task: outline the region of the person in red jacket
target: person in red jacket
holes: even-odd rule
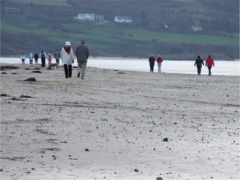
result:
[[[161,73],[161,67],[163,60],[160,56],[160,54],[157,59],[158,67],[158,72]]]
[[[206,60],[206,63],[205,64],[208,68],[209,74],[207,75],[211,76],[211,69],[213,65],[214,67],[214,61],[212,57],[211,56],[210,54]]]

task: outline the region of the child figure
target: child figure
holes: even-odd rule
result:
[[[49,53],[47,58],[48,62],[48,68],[50,68],[52,64],[52,58],[50,53]]]
[[[33,57],[34,57],[32,52],[30,52],[29,56],[30,64],[33,64]]]
[[[23,52],[21,56],[22,64],[25,64],[25,54]]]

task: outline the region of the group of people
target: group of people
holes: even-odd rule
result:
[[[150,72],[154,72],[154,69],[155,61],[157,61],[158,67],[158,72],[161,73],[161,68],[163,60],[160,56],[160,54],[157,58],[156,60],[155,58],[152,54],[149,58]]]
[[[78,70],[77,77],[83,79],[85,78],[86,68],[87,64],[87,60],[89,57],[89,50],[84,41],[81,41],[81,43],[76,49],[74,54],[73,49],[71,46],[71,44],[68,40],[60,52],[57,48],[55,52],[53,57],[50,53],[47,55],[45,51],[43,50],[38,55],[37,51],[34,55],[32,54],[34,53],[30,52],[29,57],[29,63],[33,65],[33,59],[35,59],[35,64],[38,64],[38,59],[41,58],[41,66],[44,68],[46,65],[46,58],[48,61],[48,67],[51,67],[52,63],[52,59],[54,57],[56,60],[56,64],[58,67],[59,63],[60,58],[61,59],[63,64],[65,76],[65,78],[71,78],[72,76],[72,64],[74,63],[75,57],[76,56],[78,64]],[[26,58],[24,53],[22,53],[21,56],[22,64],[25,64],[25,60]]]
[[[208,56],[205,62],[205,66],[209,67],[208,68],[208,75],[211,76],[212,72],[211,74],[211,70],[214,65],[214,61],[211,55],[208,55]],[[197,66],[197,71],[198,75],[201,75],[201,70],[203,65],[204,67],[204,62],[202,58],[199,56],[198,56],[194,64],[194,66]]]
[[[157,58],[157,59],[152,55],[150,55],[149,60],[150,72],[154,72],[154,69],[155,61],[157,61],[158,67],[158,72],[161,73],[161,68],[163,60],[160,56],[160,54]],[[214,61],[211,55],[209,55],[206,60],[205,64],[208,68],[208,75],[211,76],[211,70],[214,65]],[[201,75],[201,69],[204,64],[204,62],[200,56],[198,56],[195,62],[194,66],[197,66],[197,69],[198,75]]]
[[[33,60],[35,60],[35,64],[38,64],[38,59],[41,58],[41,63],[42,67],[45,67],[46,65],[46,60],[47,58],[48,62],[49,67],[52,63],[52,55],[49,53],[47,56],[44,50],[42,50],[39,54],[36,52],[35,52],[34,56],[32,52],[30,52],[29,57],[29,63],[32,64],[33,64]],[[54,58],[56,59],[56,62],[59,66],[60,52],[57,48],[54,54]],[[25,61],[26,57],[24,53],[22,53],[21,56],[22,64],[25,64]]]

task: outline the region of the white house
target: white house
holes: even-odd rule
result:
[[[114,22],[121,23],[132,23],[133,21],[133,19],[127,16],[115,16],[114,21]]]
[[[197,31],[203,31],[203,28],[201,26],[197,25],[198,26],[191,26],[192,30],[196,32]]]
[[[77,17],[74,17],[75,20],[86,20],[90,21],[97,20],[101,21],[104,20],[104,16],[103,15],[93,14],[86,14],[88,13],[85,14],[81,13],[83,14],[79,13]]]

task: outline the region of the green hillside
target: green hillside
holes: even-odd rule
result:
[[[239,59],[239,29],[238,17],[239,11],[231,5],[222,3],[231,1],[216,1],[215,6],[207,1],[203,0],[177,0],[161,1],[151,0],[147,1],[143,0],[124,0],[120,1],[116,0],[54,0],[50,1],[44,0],[1,0],[1,56],[13,55],[17,55],[22,52],[39,51],[44,48],[47,52],[52,52],[57,48],[61,48],[67,40],[71,41],[74,48],[78,45],[81,39],[84,39],[89,47],[93,56],[115,56],[138,57],[146,57],[150,54],[157,54],[161,53],[165,58],[174,59],[190,59],[195,58],[199,53],[203,56],[211,54],[220,59]],[[79,13],[92,13],[104,15],[105,21],[76,21],[73,17]],[[114,16],[123,14],[134,18],[133,23],[127,24],[113,23]],[[204,30],[195,32],[190,27],[195,25],[200,25]],[[20,12],[7,12],[5,8],[16,8]],[[170,28],[163,28],[166,23]],[[161,9],[161,13],[157,12]]]

